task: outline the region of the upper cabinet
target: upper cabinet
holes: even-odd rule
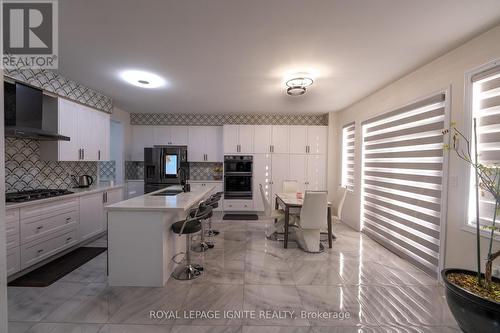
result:
[[[154,140],[154,145],[188,145],[188,126],[148,126],[152,128]]]
[[[152,147],[154,144],[154,139],[153,130],[152,126],[142,125],[133,125],[132,128],[132,136],[131,159],[134,161],[144,161],[144,147]]]
[[[256,125],[254,131],[254,153],[289,153],[289,126],[283,125]]]
[[[326,154],[327,150],[328,138],[328,126],[290,126],[289,140],[290,144],[290,153],[295,154]]]
[[[132,128],[132,136],[131,159],[135,161],[144,161],[144,148],[148,147],[172,145],[180,145],[184,146],[188,144],[188,126],[162,126],[140,125],[134,125]]]
[[[40,143],[41,147],[41,157],[43,160],[64,161],[90,161],[109,160],[110,130],[110,115],[100,111],[95,110],[75,102],[61,98],[58,99],[57,122],[57,133],[70,137],[70,141],[43,141]]]
[[[188,162],[223,162],[222,141],[223,131],[221,126],[190,126],[188,130]]]
[[[224,154],[252,154],[254,151],[254,125],[224,125],[223,130]]]

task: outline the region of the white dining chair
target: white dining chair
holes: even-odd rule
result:
[[[327,224],[327,211],[328,203],[326,191],[307,191],[305,194],[299,220],[297,221],[298,227],[296,230],[297,240],[300,247],[307,252],[320,252],[321,248],[320,241],[320,237],[321,229]]]
[[[339,187],[336,192],[333,199],[332,204],[332,218],[333,222],[340,222],[342,219],[342,213],[343,207],[346,197],[347,192],[347,188],[343,187]]]
[[[284,180],[283,183],[283,193],[297,193],[298,191],[298,181],[296,180]]]
[[[285,215],[283,210],[279,210],[273,209],[269,200],[265,193],[265,191],[262,184],[259,184],[260,191],[263,204],[264,208],[264,214],[268,219],[277,220],[270,229],[266,230],[266,237],[270,237],[276,233],[284,233],[284,223]]]

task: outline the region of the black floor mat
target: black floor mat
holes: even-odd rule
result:
[[[46,264],[8,283],[8,286],[25,287],[45,287],[50,285],[66,275],[102,253],[107,250],[107,248],[101,247],[80,247],[69,253]]]
[[[258,216],[255,214],[225,214],[223,218],[223,220],[258,220]]]

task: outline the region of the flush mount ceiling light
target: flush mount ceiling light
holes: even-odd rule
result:
[[[306,88],[312,85],[314,80],[308,77],[296,77],[287,81],[286,84],[288,88],[286,89],[286,93],[291,96],[299,96],[305,94],[307,90]]]
[[[123,80],[135,86],[149,89],[154,88],[158,88],[166,85],[166,81],[161,77],[155,74],[149,72],[134,70],[128,70],[121,72],[120,76]]]

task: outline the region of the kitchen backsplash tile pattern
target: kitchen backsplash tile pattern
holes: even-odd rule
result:
[[[113,105],[111,97],[106,96],[96,91],[84,86],[77,82],[66,78],[53,71],[40,69],[4,69],[4,75],[14,79],[45,90],[89,106],[96,109],[109,113],[112,113]]]
[[[213,180],[217,177],[222,177],[222,173],[215,172],[215,168],[219,167],[222,168],[223,163],[215,162],[189,162],[190,170],[190,180]]]
[[[167,114],[145,113],[131,113],[130,120],[132,125],[167,125],[218,126],[226,124],[250,124],[261,125],[265,124],[270,125],[328,125],[328,114],[316,115],[301,115],[279,114]]]
[[[98,162],[99,173],[99,177],[100,181],[105,181],[116,180],[116,165],[115,161],[100,161],[102,162]]]
[[[97,162],[64,162],[42,161],[39,153],[40,149],[40,145],[38,141],[27,139],[20,139],[5,137],[5,180],[7,192],[41,188],[70,188],[76,185],[70,175],[77,176],[87,174],[91,176],[97,181]]]
[[[190,170],[190,180],[214,180],[217,176],[222,177],[222,173],[215,172],[216,167],[222,168],[223,163],[215,162],[189,162]],[[141,161],[125,161],[125,175],[127,180],[144,180],[144,163]]]
[[[143,180],[144,178],[144,162],[142,161],[125,161],[125,176],[126,180]]]

